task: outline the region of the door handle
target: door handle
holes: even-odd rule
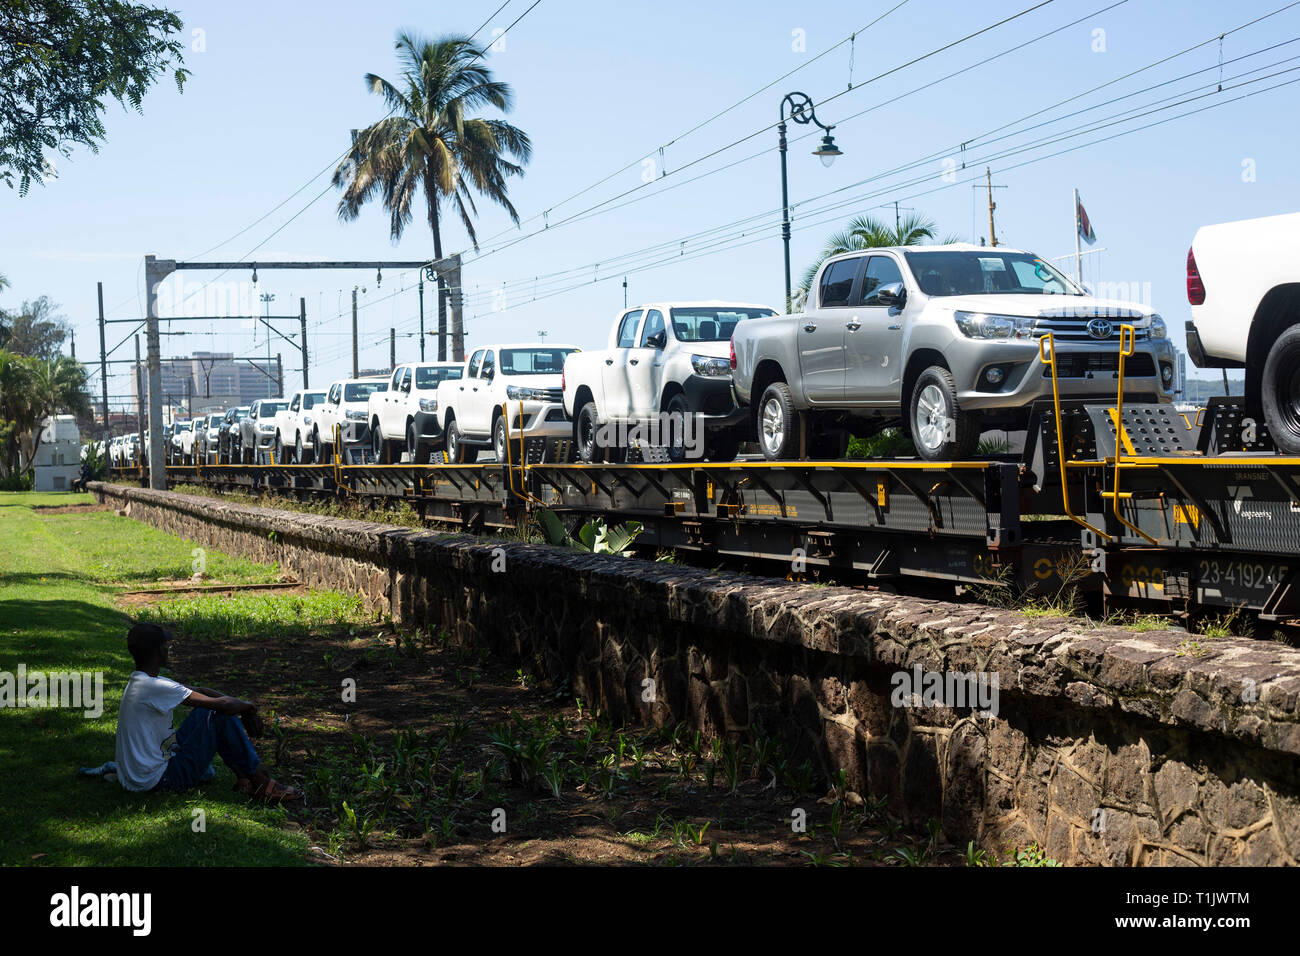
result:
[[[817,328],[816,324],[808,323],[803,326],[804,331],[809,332],[814,332]]]
[[[607,365],[612,365],[613,363],[613,359],[608,357],[605,361],[606,366]]]
[[[629,359],[629,364],[633,365],[637,365],[639,364],[639,360],[635,359],[631,359],[630,361]]]
[[[856,321],[852,321],[846,324],[846,328],[851,331],[855,332],[861,328],[861,323]]]
[[[888,330],[901,330],[901,325],[896,324],[888,326]]]

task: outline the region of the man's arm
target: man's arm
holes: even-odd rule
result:
[[[217,690],[203,687],[192,687],[191,690],[206,697],[215,698],[220,698],[226,696],[228,696]]]
[[[222,695],[213,695],[196,690],[192,691],[181,703],[193,707],[210,709],[218,713],[234,716],[256,712],[257,707],[250,702],[236,698]]]

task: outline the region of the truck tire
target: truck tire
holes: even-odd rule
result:
[[[679,463],[687,459],[687,451],[685,444],[685,437],[686,422],[690,419],[691,415],[689,404],[683,394],[679,393],[669,401],[665,410],[669,417],[668,433],[666,442],[669,460],[674,463]]]
[[[769,460],[789,460],[797,458],[799,451],[801,422],[789,386],[783,382],[773,382],[763,393],[756,408],[757,440],[765,458]]]
[[[308,445],[304,446],[301,433],[299,431],[295,436],[295,461],[299,464],[306,464],[313,462],[313,457]]]
[[[740,441],[739,435],[730,429],[716,431],[706,437],[705,452],[707,460],[714,462],[727,462],[734,461],[739,451]]]
[[[326,449],[320,438],[319,428],[314,426],[312,436],[312,449],[313,459],[317,462],[325,462],[327,458],[325,453]]]
[[[599,424],[597,407],[593,401],[589,400],[579,408],[575,417],[574,433],[575,437],[575,447],[579,461],[586,463],[604,463],[606,450],[598,440]]]
[[[478,449],[466,445],[454,418],[448,422],[446,430],[446,450],[449,463],[454,464],[466,464],[476,462],[478,457]]]
[[[505,415],[499,415],[496,419],[493,426],[493,448],[499,464],[506,464],[507,458],[513,456],[514,449],[507,449],[508,436],[507,429],[507,420]],[[519,464],[516,460],[511,464]]]
[[[1269,432],[1278,451],[1288,455],[1300,454],[1300,326],[1293,326],[1277,337],[1266,358],[1261,382],[1261,402]]]
[[[407,426],[406,445],[409,459],[412,464],[428,464],[432,453],[429,443],[421,439],[415,428],[413,419]]]
[[[908,419],[912,439],[919,457],[932,461],[950,461],[970,458],[977,446],[980,432],[975,416],[961,410],[958,404],[955,385],[951,373],[941,366],[930,366],[919,375],[913,387],[909,405]]]

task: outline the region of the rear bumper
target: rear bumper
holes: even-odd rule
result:
[[[1198,368],[1244,368],[1244,363],[1235,360],[1215,357],[1207,355],[1194,322],[1190,320],[1185,323],[1187,352],[1193,363]]]

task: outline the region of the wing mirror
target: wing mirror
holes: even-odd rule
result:
[[[906,301],[906,288],[900,281],[883,285],[876,290],[875,296],[881,304],[891,307],[901,307]]]
[[[659,331],[646,338],[646,344],[650,347],[656,349],[663,349],[666,345],[666,331]]]

